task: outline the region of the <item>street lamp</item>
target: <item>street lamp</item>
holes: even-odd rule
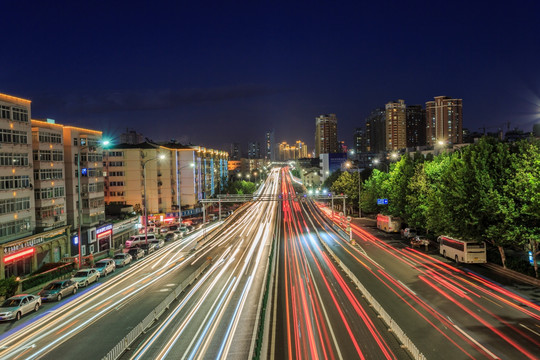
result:
[[[386,171],[389,172],[389,167],[387,163],[386,162],[382,162],[378,159],[374,159],[373,162],[375,165],[382,164],[385,166],[386,166]]]
[[[147,163],[151,161],[160,159],[161,160],[165,158],[165,154],[161,154],[157,156],[159,157],[149,159],[143,162],[143,168],[144,200],[144,208],[145,230],[145,243],[148,244],[148,239],[147,235],[148,231],[148,226],[147,205],[147,200],[146,179],[146,167]]]
[[[360,169],[358,165],[358,164],[353,167],[357,169],[359,179],[358,194],[359,200],[358,198],[359,214],[359,218],[363,217],[362,216],[361,201],[361,183],[362,185]],[[354,166],[353,165],[351,162],[347,162],[345,166],[349,168]]]
[[[180,227],[182,224],[182,219],[181,200],[180,192],[181,190],[181,186],[180,182],[181,174],[180,172],[182,169],[190,167],[192,168],[196,165],[193,163],[189,163],[191,164],[183,166],[177,169],[177,201],[179,214],[178,219]],[[177,166],[178,164],[178,159],[176,162]]]

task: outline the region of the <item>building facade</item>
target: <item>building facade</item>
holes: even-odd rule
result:
[[[433,146],[440,142],[447,144],[460,144],[463,142],[462,113],[462,99],[456,99],[445,96],[436,96],[433,101],[426,102],[426,145]]]
[[[274,161],[276,160],[275,151],[275,146],[274,131],[272,130],[273,131],[268,131],[265,135],[265,155],[264,157],[266,161]]]
[[[403,149],[407,147],[406,130],[406,105],[403,99],[396,101],[387,103],[385,107],[386,113],[386,135],[385,133],[386,150],[391,151]]]
[[[147,212],[151,217],[157,214],[163,214],[167,217],[177,217],[180,206],[187,209],[195,207],[199,200],[212,197],[226,188],[228,179],[228,156],[227,152],[195,146],[186,146],[174,143],[160,145],[151,143],[144,143],[136,145],[122,144],[113,146],[104,153],[106,184],[105,200],[107,204],[120,204],[133,206],[135,211],[142,211],[144,207],[144,187],[146,178]]]
[[[425,111],[421,105],[410,105],[406,107],[406,143],[408,148],[414,147],[425,146],[426,144],[426,116]]]
[[[366,119],[366,131],[365,135],[366,137],[366,151],[372,153],[376,153],[380,152],[385,151],[386,147],[386,108],[376,108],[370,113]]]
[[[6,242],[33,234],[36,225],[33,183],[32,146],[31,141],[32,137],[31,120],[31,101],[4,94],[0,94],[0,188],[0,243]]]
[[[261,159],[261,152],[260,143],[258,142],[250,142],[248,145],[248,158],[251,159]]]
[[[303,141],[297,140],[295,145],[290,145],[286,142],[280,143],[278,147],[278,155],[279,153],[278,160],[281,161],[285,161],[294,160],[302,158],[308,158],[308,151],[307,147]]]
[[[325,115],[321,115],[316,118],[315,143],[315,157],[319,157],[320,154],[331,153],[338,153],[339,151],[338,145],[337,126],[337,118],[335,114],[329,114]]]
[[[45,231],[67,225],[66,204],[66,193],[64,157],[63,125],[58,125],[52,120],[49,119],[45,121],[37,120],[31,120],[32,130],[33,164],[34,174],[34,194],[36,210],[36,231]]]

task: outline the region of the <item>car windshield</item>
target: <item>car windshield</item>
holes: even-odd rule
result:
[[[2,307],[16,307],[20,305],[21,299],[6,299],[2,305]]]
[[[125,256],[122,254],[118,254],[113,257],[116,259],[123,259]]]
[[[84,277],[88,276],[89,272],[85,271],[81,271],[77,272],[74,276],[75,277]]]
[[[44,288],[44,290],[51,290],[60,289],[61,287],[61,283],[51,283],[47,285]]]
[[[99,262],[95,264],[96,268],[102,268],[106,266],[106,263],[101,263]]]

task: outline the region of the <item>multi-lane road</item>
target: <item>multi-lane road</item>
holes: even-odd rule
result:
[[[38,312],[17,323],[0,323],[0,359],[101,359],[176,289],[189,281],[191,283],[121,356],[122,359],[251,359],[256,352],[257,337],[264,327],[263,355],[271,359],[406,359],[413,357],[394,331],[398,327],[427,359],[539,359],[540,339],[540,305],[475,273],[473,267],[458,266],[431,253],[406,247],[402,242],[373,228],[352,225],[356,245],[351,243],[331,220],[327,208],[297,195],[289,171],[274,169],[260,190],[260,197],[238,209],[227,221],[214,224],[188,237],[169,244],[157,252],[125,268],[57,304],[47,304]],[[260,317],[268,274],[274,273],[266,316]],[[393,321],[393,327],[386,323],[365,298],[375,299]],[[269,258],[271,246],[276,246],[278,263],[275,273]],[[370,296],[361,293],[354,281],[360,282]]]

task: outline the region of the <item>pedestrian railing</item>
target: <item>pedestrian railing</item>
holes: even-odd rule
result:
[[[115,360],[119,358],[139,336],[163,314],[169,307],[171,303],[181,295],[183,291],[197,279],[208,267],[212,263],[208,259],[207,261],[170,293],[168,297],[163,301],[147,316],[137,325],[106,355],[101,359],[106,360]]]

